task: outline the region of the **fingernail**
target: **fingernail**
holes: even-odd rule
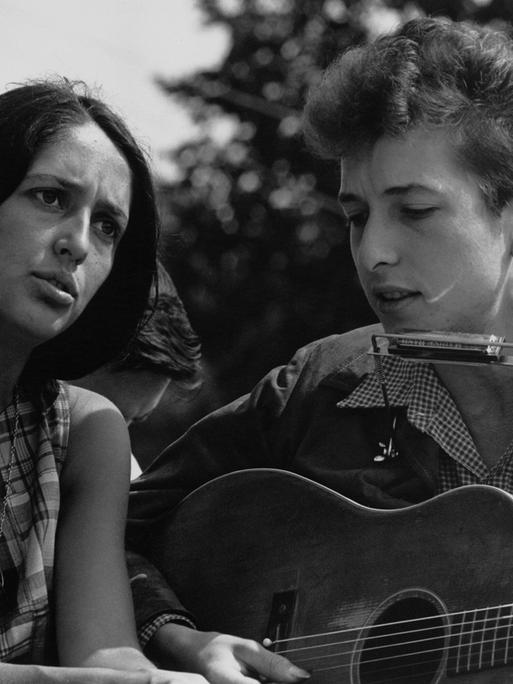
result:
[[[302,679],[306,679],[311,677],[310,673],[304,670],[293,665],[289,668],[289,672],[293,677]]]

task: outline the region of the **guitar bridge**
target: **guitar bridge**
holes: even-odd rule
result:
[[[273,649],[275,642],[286,639],[290,636],[297,603],[297,590],[289,590],[281,592],[275,593],[272,600],[271,610],[267,627],[266,638],[272,642],[271,649]]]

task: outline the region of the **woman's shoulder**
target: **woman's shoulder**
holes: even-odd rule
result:
[[[36,416],[43,414],[49,421],[63,420],[72,416],[76,419],[94,411],[109,409],[115,413],[119,410],[105,397],[94,392],[80,388],[61,380],[52,379],[42,382],[25,378],[23,383],[19,387],[19,398],[23,413],[32,413]]]
[[[68,456],[68,472],[81,471],[83,476],[84,470],[91,468],[98,472],[107,472],[123,467],[125,462],[129,465],[130,447],[128,431],[126,424],[118,408],[109,400],[103,396],[92,391],[72,385],[68,385],[71,420]]]
[[[66,387],[68,395],[69,404],[73,422],[104,412],[114,419],[123,419],[120,411],[111,401],[104,396],[94,391],[68,384]]]
[[[123,447],[129,443],[128,429],[120,411],[109,399],[93,391],[69,385],[68,389],[70,410],[70,445],[80,444],[81,448],[89,450],[92,445],[105,445],[108,449],[119,445]]]

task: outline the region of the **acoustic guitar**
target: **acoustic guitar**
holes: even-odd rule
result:
[[[312,672],[311,684],[432,684],[440,682],[459,684],[502,684],[513,680],[513,497],[489,486],[466,486],[405,509],[381,510],[366,508],[301,476],[278,470],[257,469],[234,472],[209,482],[184,499],[157,534],[153,558],[186,606],[196,615],[200,629],[220,631],[267,642],[272,649]]]

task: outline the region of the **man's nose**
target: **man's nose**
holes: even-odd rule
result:
[[[400,249],[399,238],[394,226],[383,217],[370,214],[364,228],[352,231],[351,239],[353,257],[357,266],[370,272],[375,270],[381,266],[392,265],[398,262]]]

